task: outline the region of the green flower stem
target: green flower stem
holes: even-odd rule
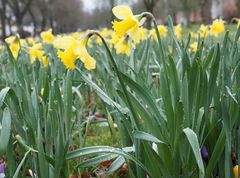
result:
[[[135,120],[137,120],[139,120],[136,111],[134,109],[133,105],[131,101],[127,90],[122,77],[121,74],[121,72],[119,71],[116,63],[108,46],[105,40],[98,32],[94,31],[89,33],[89,37],[92,37],[90,36],[95,35],[99,37],[102,41],[106,49],[109,56],[111,62],[119,80],[121,86],[125,97],[130,110],[134,119],[131,119],[133,126],[133,130],[138,130],[137,125],[135,121]],[[138,174],[142,172],[141,171],[138,166],[137,169]],[[133,143],[135,144],[135,142],[133,139]],[[152,177],[149,173],[150,177]]]
[[[160,52],[160,56],[161,54],[163,65],[165,71],[166,69],[166,63],[164,59],[166,58],[163,47],[161,37],[159,32],[157,23],[155,18],[152,13],[148,12],[144,12],[139,16],[142,18],[146,18],[144,17],[149,18],[153,21],[154,29],[155,29],[159,45]]]
[[[120,72],[118,69],[117,65],[115,61],[107,44],[105,40],[98,32],[94,31],[90,32],[89,33],[89,38],[94,35],[98,36],[102,41],[106,49],[109,56],[111,62],[113,66],[118,78],[124,94],[126,98],[128,104],[133,117],[136,119],[138,118],[137,113],[135,111],[132,103],[129,96],[125,85]],[[134,129],[138,130],[135,120],[132,119],[133,125],[134,125]]]

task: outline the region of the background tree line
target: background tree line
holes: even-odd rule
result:
[[[19,33],[22,37],[31,35],[26,31],[26,26],[32,28],[32,36],[37,35],[39,32],[48,28],[52,28],[55,33],[62,33],[75,31],[80,29],[106,27],[111,27],[111,20],[114,18],[111,12],[112,7],[119,3],[128,3],[132,6],[134,13],[139,13],[143,11],[147,11],[151,12],[164,23],[168,14],[172,16],[174,21],[177,21],[178,14],[181,12],[187,24],[191,21],[190,17],[194,11],[199,12],[203,23],[208,23],[212,20],[213,6],[221,6],[224,0],[127,0],[103,0],[105,1],[93,0],[96,8],[90,12],[86,11],[83,6],[83,0],[0,0],[1,39],[3,39],[11,33]],[[232,16],[238,16],[240,12],[240,0],[226,0],[234,2],[236,8],[238,13],[232,14]],[[214,12],[218,15],[221,16],[221,12]]]

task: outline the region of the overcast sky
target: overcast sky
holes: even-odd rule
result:
[[[83,1],[84,9],[86,9],[86,11],[92,11],[95,7],[95,2],[94,1],[96,0],[81,0]]]
[[[84,8],[86,11],[90,11],[90,12],[96,8],[96,4],[100,2],[101,1],[108,1],[106,0],[82,0],[84,7]],[[130,1],[125,1],[125,3],[120,3],[123,4],[130,4],[128,5],[133,4],[131,3],[138,1],[136,0],[128,0]]]

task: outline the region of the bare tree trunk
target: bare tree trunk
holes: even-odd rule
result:
[[[1,15],[1,19],[2,33],[1,37],[3,41],[6,37],[6,20],[5,22],[6,18],[6,0],[1,0],[2,6],[1,11],[0,9]]]
[[[184,15],[186,20],[186,24],[189,25],[190,21],[190,15],[191,11],[188,0],[183,0],[183,5]]]
[[[205,24],[209,24],[210,23],[212,19],[211,12],[212,0],[202,0],[201,3],[201,13],[202,19]]]
[[[23,18],[19,15],[17,15],[16,18],[16,23],[18,31],[18,33],[21,37],[24,36],[23,23]]]
[[[18,33],[21,35],[25,35],[23,29],[23,19],[24,17],[28,11],[28,9],[29,9],[32,2],[32,0],[25,1],[21,0],[7,0],[6,3],[8,4],[12,11],[14,15],[16,20],[16,24],[18,28]]]
[[[42,0],[40,4],[39,3],[40,8],[41,18],[41,31],[44,31],[47,26],[50,25],[50,26],[54,31],[54,25],[53,21],[54,23],[53,10],[53,0],[45,1],[47,0]]]
[[[48,11],[50,12],[48,12],[49,18],[50,27],[52,28],[53,32],[55,31],[54,26],[54,19],[53,10],[53,6],[54,0],[50,0]]]
[[[154,8],[158,0],[143,0],[145,7],[148,12],[153,13]],[[147,19],[147,28],[150,29],[151,27],[151,19]]]
[[[34,37],[37,33],[37,23],[34,13],[33,13],[31,8],[28,9],[29,14],[31,17],[33,23],[34,29],[33,35]]]
[[[12,27],[11,29],[12,25],[11,23],[12,21],[11,17],[6,17],[7,25],[9,27],[9,31],[11,35],[12,33]]]
[[[240,17],[240,0],[236,0],[236,6],[238,10],[238,14]]]
[[[220,0],[212,0],[212,5],[211,9],[212,17],[213,19],[217,18],[222,17],[223,10],[222,9],[222,1]]]
[[[114,19],[114,14],[112,13],[112,9],[115,5],[115,0],[109,0],[111,9],[110,8],[111,17],[111,21],[115,20]]]
[[[168,16],[169,15],[170,15],[174,24],[176,23],[176,15],[177,15],[176,11],[173,6],[171,2],[172,1],[167,0],[164,0],[164,1],[166,5],[165,4],[166,7],[165,8]],[[167,20],[167,15],[165,20],[166,22]]]
[[[173,15],[169,12],[172,11],[170,9],[170,5],[168,0],[163,0],[163,1],[165,8],[164,9],[165,13],[165,17],[164,21],[167,21],[167,18],[165,18],[169,15]],[[173,18],[173,17],[172,16],[172,18]]]

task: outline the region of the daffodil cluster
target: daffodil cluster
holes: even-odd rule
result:
[[[68,69],[75,69],[77,60],[79,59],[87,70],[91,70],[96,68],[96,61],[88,52],[87,48],[92,48],[96,45],[101,46],[103,43],[101,38],[95,37],[89,37],[86,32],[77,32],[69,34],[54,36],[52,29],[49,29],[40,33],[40,37],[34,38],[20,39],[18,35],[8,37],[5,41],[8,45],[14,59],[17,60],[19,56],[21,49],[29,54],[29,58],[31,65],[38,59],[46,68],[50,63],[49,56],[52,55],[45,51],[44,46],[51,46],[55,48],[57,52],[57,56],[65,67]],[[142,15],[134,15],[130,7],[123,5],[118,5],[111,10],[117,19],[112,22],[112,29],[105,28],[99,31],[99,33],[105,40],[107,42],[111,49],[115,49],[116,54],[123,54],[127,56],[130,56],[132,50],[136,48],[140,42],[150,39],[157,42],[157,35],[155,29],[149,30],[143,27],[145,17]],[[194,40],[189,46],[191,52],[196,52],[198,47],[197,38],[205,38],[209,36],[213,37],[217,37],[225,31],[225,22],[221,19],[215,19],[211,25],[201,25],[197,31],[192,31],[191,36]],[[178,40],[181,40],[183,35],[183,30],[182,25],[178,24],[174,26],[174,33]],[[163,25],[158,25],[157,29],[162,38],[168,38],[168,28]],[[240,19],[235,18],[238,28],[240,25]]]
[[[19,59],[18,58],[19,52],[21,48],[25,50],[29,54],[29,58],[31,65],[38,59],[46,68],[49,64],[49,59],[43,48],[44,45],[51,45],[57,49],[57,54],[59,58],[67,69],[73,69],[76,67],[75,63],[77,59],[81,60],[87,70],[95,69],[96,62],[89,54],[87,50],[87,45],[88,37],[81,38],[83,33],[75,33],[70,35],[60,36],[54,36],[51,29],[48,30],[40,33],[41,39],[37,38],[36,39],[32,38],[28,38],[25,40],[20,39],[18,36],[11,36],[6,39],[5,40],[8,45],[11,52],[15,60]]]

